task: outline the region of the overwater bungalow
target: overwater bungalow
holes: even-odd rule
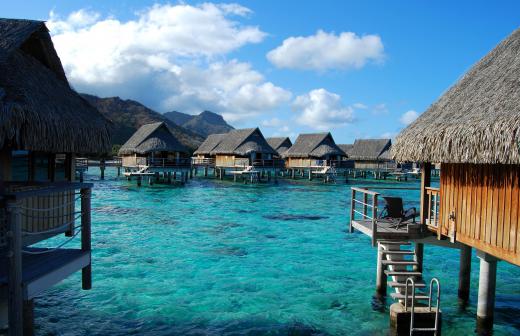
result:
[[[91,289],[91,184],[74,182],[74,157],[76,153],[93,154],[109,153],[111,146],[110,135],[111,123],[78,94],[71,89],[45,23],[40,21],[0,19],[0,165],[0,240],[1,250],[0,284],[2,288],[0,304],[0,328],[7,328],[10,335],[32,334],[33,319],[32,314],[34,298],[75,272],[82,270],[82,289]],[[64,240],[54,243],[46,248],[35,248],[30,245],[52,238]],[[73,248],[66,244],[78,235],[81,239],[80,248]],[[57,238],[64,235],[69,237]]]
[[[246,176],[252,179],[256,179],[266,173],[270,174],[274,173],[276,177],[277,171],[283,168],[283,160],[273,158],[277,153],[268,143],[261,132],[258,128],[250,128],[248,129],[239,129],[233,130],[226,134],[218,145],[212,150],[210,154],[215,156],[215,166],[217,170],[219,178],[223,178],[227,171],[237,178],[237,176]]]
[[[269,145],[277,152],[276,156],[277,158],[281,158],[284,153],[292,146],[292,142],[289,137],[271,137],[266,139]]]
[[[185,182],[191,172],[191,159],[188,148],[179,141],[164,122],[158,122],[156,123],[146,124],[140,127],[120,149],[118,154],[122,159],[122,165],[128,178],[135,177],[140,185],[142,177],[148,176],[151,182],[159,179],[162,174],[163,179],[169,181],[176,180],[178,176],[182,182]]]
[[[378,193],[362,189],[353,190],[354,197],[351,220],[352,226],[371,236],[374,243],[379,243],[378,273],[378,290],[383,292],[387,289],[382,280],[387,276],[396,275],[395,270],[382,271],[386,265],[392,265],[387,242],[392,242],[394,247],[416,241],[414,271],[403,271],[397,274],[417,279],[422,275],[422,263],[423,243],[432,243],[460,249],[459,288],[459,297],[467,302],[469,295],[472,248],[476,249],[480,264],[477,310],[477,328],[484,331],[492,327],[495,307],[496,274],[498,261],[505,261],[520,267],[520,116],[519,112],[520,98],[518,79],[520,72],[520,30],[516,30],[475,65],[415,121],[398,135],[393,146],[393,153],[396,160],[422,163],[422,168],[419,227],[409,222],[401,226],[402,230],[393,229],[383,232],[384,221],[378,220],[377,201]],[[430,178],[432,163],[440,163],[441,172],[439,188],[432,187]]]
[[[341,159],[346,155],[336,144],[330,132],[324,133],[300,134],[294,143],[283,155],[286,161],[286,168],[288,168],[293,178],[298,175],[302,176],[307,175],[310,180],[314,175],[323,176],[325,179],[330,178],[334,178],[338,170],[345,168]]]
[[[192,164],[196,169],[200,167],[204,168],[204,175],[207,176],[209,167],[214,169],[215,165],[215,155],[212,154],[212,152],[222,141],[225,138],[226,134],[210,134],[204,141],[197,149],[194,153],[194,157],[192,159]]]
[[[366,170],[385,170],[392,169],[396,167],[395,161],[392,160],[390,153],[392,144],[390,139],[356,139],[349,151],[349,160],[353,160],[355,169]]]

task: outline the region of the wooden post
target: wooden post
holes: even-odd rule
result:
[[[431,186],[431,163],[424,163],[422,167],[421,176],[421,184],[420,215],[420,223],[425,225],[426,220],[429,211],[428,206],[428,195],[426,191],[426,188]]]
[[[422,274],[423,268],[423,264],[424,248],[424,244],[420,243],[415,243],[415,251],[414,262],[415,260],[417,264],[412,267],[413,270],[417,272],[421,272]]]
[[[463,245],[460,251],[460,260],[459,277],[458,298],[464,303],[468,302],[469,298],[470,290],[471,261],[471,254],[472,250],[470,246]]]
[[[88,253],[91,257],[91,188],[82,188],[80,192],[81,196],[81,250]],[[82,270],[82,287],[84,290],[88,290],[92,288],[91,262],[86,266]]]
[[[106,165],[105,160],[106,159],[102,158],[100,160],[100,179],[103,180],[105,179],[105,169]]]
[[[30,299],[32,300],[25,300],[23,303],[23,336],[33,336],[34,334],[34,300]]]
[[[373,198],[372,217],[372,245],[374,248],[377,244],[377,221],[376,223],[377,215],[377,211],[378,195],[374,193]]]
[[[382,246],[379,246],[377,252],[378,253],[377,258],[376,284],[376,296],[380,299],[386,296],[387,292],[386,274],[384,272],[385,267],[384,266],[382,262],[383,260]]]
[[[367,207],[368,201],[368,195],[369,194],[365,193],[363,195],[363,204],[364,202],[363,209],[363,213],[365,216],[368,215],[368,205]]]
[[[120,177],[121,173],[121,167],[119,166],[117,166],[117,177]]]
[[[309,169],[309,176],[308,177],[310,182],[312,179],[312,171],[310,167]]]
[[[140,187],[142,184],[142,177],[143,176],[139,175],[137,177],[137,185]]]
[[[234,182],[237,182],[237,174],[232,174],[234,175],[233,178]]]
[[[204,168],[204,177],[207,177],[208,175],[208,168],[206,165]]]
[[[353,229],[352,222],[354,219],[355,211],[354,213],[355,207],[355,203],[356,191],[353,189],[351,189],[351,205],[350,218],[349,233],[353,233]]]
[[[7,205],[7,210],[9,215],[8,220],[8,254],[9,258],[8,287],[8,301],[9,335],[15,336],[22,335],[23,331],[23,311],[22,276],[22,256],[21,225],[21,218],[19,206],[15,201],[9,201]]]

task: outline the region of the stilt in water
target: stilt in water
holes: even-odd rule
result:
[[[137,185],[140,187],[142,183],[142,177],[139,175],[137,178]]]
[[[460,301],[461,305],[465,306],[469,300],[470,288],[471,263],[471,247],[464,245],[460,251],[460,259],[459,278],[458,297]]]
[[[477,333],[482,334],[491,334],[493,328],[494,318],[495,298],[496,282],[497,260],[496,258],[486,253],[477,250],[477,255],[480,259],[479,284],[478,292],[477,315]]]

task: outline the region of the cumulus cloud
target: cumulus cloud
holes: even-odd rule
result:
[[[76,11],[63,18],[52,12],[47,23],[69,79],[76,89],[100,95],[118,95],[138,100],[155,108],[184,110],[188,112],[199,112],[204,109],[213,109],[217,112],[224,113],[234,120],[240,119],[244,113],[253,114],[273,108],[282,102],[290,99],[290,93],[268,81],[249,64],[233,60],[225,60],[226,55],[247,44],[262,42],[266,34],[257,27],[245,25],[242,21],[251,13],[250,9],[237,4],[218,4],[206,3],[195,6],[181,3],[177,4],[154,5],[137,13],[134,19],[122,21],[114,17],[103,17],[98,13],[85,10]]]
[[[354,120],[353,113],[353,108],[348,106],[344,106],[341,101],[341,97],[337,94],[329,92],[322,88],[313,90],[306,94],[296,97],[293,103],[293,110],[301,112],[297,120],[300,124],[319,130],[325,131],[335,127],[345,126]]]
[[[419,113],[414,110],[410,110],[401,115],[400,120],[401,124],[405,125],[406,126],[410,124],[418,118],[419,114]]]
[[[383,60],[384,56],[384,47],[380,37],[377,35],[369,35],[359,36],[351,32],[343,32],[338,35],[320,30],[314,35],[303,37],[290,37],[284,40],[282,44],[276,48],[268,52],[267,57],[269,61],[279,68],[285,68],[309,70],[352,69],[357,69],[362,68],[367,62],[379,62]]]
[[[272,128],[281,127],[284,123],[285,122],[280,119],[275,117],[268,120],[263,120],[261,124],[263,125],[261,126]]]

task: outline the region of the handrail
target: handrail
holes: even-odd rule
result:
[[[373,196],[378,195],[380,195],[380,193],[366,189],[358,187],[351,187],[351,189],[356,191],[359,192],[368,194]]]
[[[79,189],[90,189],[93,187],[93,183],[70,182],[45,183],[37,182],[24,182],[20,183],[14,182],[8,182],[7,185],[16,186],[26,186],[28,187],[33,186],[41,188],[30,190],[14,191],[8,192],[3,196],[7,199],[21,200],[27,198],[37,196],[45,196],[51,193],[55,193],[69,191]]]

